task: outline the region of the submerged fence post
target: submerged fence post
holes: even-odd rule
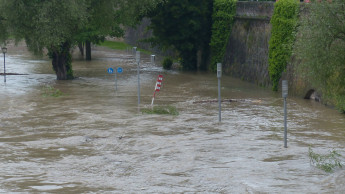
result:
[[[284,147],[287,148],[287,104],[288,88],[288,82],[287,80],[283,80],[282,83],[282,96],[284,99]]]
[[[222,65],[221,63],[217,63],[217,70],[218,86],[218,96],[219,112],[219,122],[221,122],[221,81],[222,69]]]
[[[138,105],[140,105],[140,51],[136,51],[136,56],[137,68],[138,84]]]

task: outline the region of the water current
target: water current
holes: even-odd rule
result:
[[[95,47],[93,51],[93,60],[89,62],[82,60],[75,52],[73,62],[74,74],[79,78],[68,81],[57,81],[49,60],[32,56],[22,44],[16,47],[9,45],[6,57],[6,72],[24,75],[7,75],[7,82],[3,83],[3,76],[0,77],[0,193],[188,193],[343,193],[345,189],[345,169],[337,169],[332,173],[327,173],[311,165],[308,155],[309,145],[316,153],[326,153],[335,148],[342,156],[341,160],[345,162],[345,117],[337,111],[315,102],[289,97],[287,102],[288,114],[288,148],[284,148],[283,135],[284,129],[283,101],[281,94],[223,75],[222,80],[222,122],[218,123],[217,82],[216,75],[211,73],[188,73],[175,70],[164,71],[159,65],[151,65],[149,56],[142,53],[141,64],[141,103],[138,107],[137,88],[137,66],[131,53]],[[152,95],[158,74],[163,74],[163,88],[156,96],[155,105],[174,105],[179,112],[178,116],[141,114],[140,109],[150,107]],[[114,76],[106,72],[109,67],[123,67],[123,73],[117,75],[118,88],[115,92]],[[44,95],[45,88],[59,89],[63,94],[58,97]]]

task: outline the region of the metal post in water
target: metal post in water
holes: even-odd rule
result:
[[[140,51],[136,51],[136,56],[137,68],[138,84],[138,105],[140,105]]]
[[[219,112],[219,122],[221,122],[221,79],[222,69],[222,65],[221,63],[217,63],[217,70],[218,86],[218,96]]]
[[[115,91],[117,91],[117,69],[115,67]]]
[[[7,51],[7,48],[6,47],[2,47],[2,51],[4,56],[4,81],[6,84],[6,74],[5,61],[5,55]]]
[[[133,55],[135,55],[137,50],[137,47],[133,47],[132,52],[133,50]]]
[[[151,55],[151,64],[154,65],[155,65],[155,55]]]
[[[284,99],[284,147],[287,148],[287,104],[288,88],[288,84],[287,80],[283,80],[282,83],[282,96]]]

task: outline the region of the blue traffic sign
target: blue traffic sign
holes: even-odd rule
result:
[[[120,73],[124,72],[123,71],[123,70],[120,66],[118,69],[117,67],[117,72]]]
[[[113,74],[114,71],[113,68],[108,68],[107,71],[109,74]]]

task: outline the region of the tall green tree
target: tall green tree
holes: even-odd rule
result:
[[[88,15],[87,22],[81,30],[77,36],[77,40],[80,44],[78,45],[85,45],[86,53],[86,60],[91,60],[91,43],[97,44],[104,41],[106,36],[115,37],[120,37],[124,35],[124,31],[121,27],[121,25],[124,21],[124,17],[121,16],[121,11],[123,11],[119,9],[119,2],[112,0],[87,0],[86,3],[87,8],[86,8]],[[83,46],[82,46],[81,50],[83,55]]]
[[[106,35],[115,36],[121,35],[122,32],[121,27],[129,23],[136,18],[133,14],[138,15],[138,13],[133,12],[134,8],[128,9],[130,2],[135,2],[135,5],[139,5],[140,0],[134,0],[130,1],[124,0],[0,0],[0,31],[1,29],[0,41],[5,42],[10,36],[19,41],[24,39],[30,51],[32,51],[37,54],[42,53],[43,49],[48,50],[48,55],[52,60],[52,65],[58,80],[73,79],[72,61],[70,51],[72,47],[82,41],[95,41],[102,40]],[[142,0],[149,7],[156,1]]]
[[[317,89],[322,93],[323,99],[326,103],[330,103],[337,106],[336,107],[341,111],[345,113],[345,33],[345,0],[333,0],[332,2],[324,1],[320,2],[316,1],[306,5],[300,26],[298,30],[298,34],[294,52],[297,56],[300,62],[297,68],[298,73],[302,75],[307,80]]]
[[[211,33],[211,18],[213,2],[212,0],[175,0],[171,1],[165,1],[158,4],[156,8],[147,15],[151,20],[151,24],[149,28],[153,30],[154,37],[150,40],[155,43],[162,46],[175,49],[178,53],[182,60],[181,63],[184,70],[197,70],[197,57],[198,51],[201,51],[204,64],[201,64],[201,69],[206,69],[207,56],[208,52]]]
[[[74,78],[71,64],[71,55],[69,51],[74,41],[75,36],[86,22],[87,16],[85,1],[81,0],[52,0],[48,1],[42,0],[29,1],[25,0],[2,0],[0,3],[2,15],[4,19],[2,23],[5,28],[4,30],[14,37],[18,41],[25,39],[28,48],[35,53],[41,53],[44,48],[48,49],[48,54],[52,61],[53,68],[59,80]]]

